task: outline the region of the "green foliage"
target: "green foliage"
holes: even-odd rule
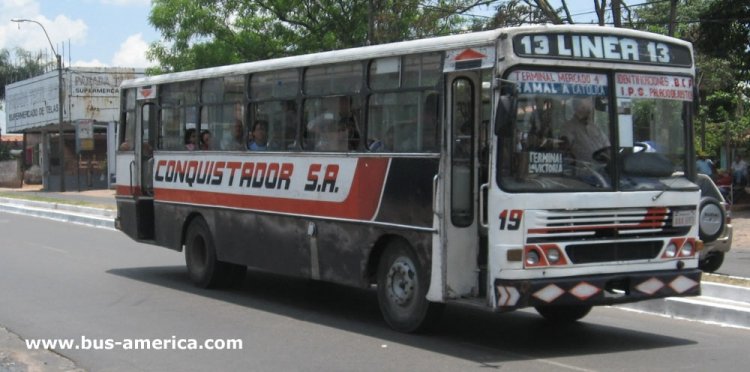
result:
[[[750,105],[748,98],[748,81],[750,81],[750,50],[747,43],[750,38],[750,4],[745,0],[712,0],[702,2],[708,4],[700,15],[700,22],[694,42],[695,47],[701,57],[698,61],[702,68],[701,92],[706,98],[698,119],[706,122],[706,145],[712,153],[716,153],[728,143],[733,148],[746,153],[750,150],[750,110],[745,109]]]
[[[530,6],[526,0],[511,0],[501,3],[496,6],[494,15],[490,20],[475,19],[471,29],[478,30],[484,30],[505,27],[522,26],[520,25],[529,24],[554,23],[559,17],[552,18],[541,9],[537,7]]]
[[[742,152],[750,152],[750,115],[739,115],[739,109],[742,104],[740,97],[730,92],[717,91],[707,97],[696,118],[696,148],[701,149],[701,138],[705,136],[705,151],[710,154],[718,154],[722,148],[726,148],[727,141],[731,147],[738,149]]]
[[[27,79],[44,73],[49,64],[42,60],[42,53],[33,53],[19,48],[14,51],[16,63],[11,60],[11,52],[6,49],[0,49],[0,100],[4,100],[5,96],[5,86],[16,81]]]
[[[627,23],[626,26],[636,29],[667,35],[670,21],[670,1],[654,1],[645,3],[646,5],[633,8],[634,15],[631,23]],[[693,21],[698,20],[702,13],[706,11],[710,1],[702,0],[683,0],[678,2],[675,23],[675,30],[674,37],[681,38],[690,41],[694,41],[697,36],[699,25]]]
[[[704,54],[729,61],[737,75],[739,81],[745,81],[750,80],[750,48],[748,44],[750,40],[750,3],[746,0],[709,0],[710,6],[700,14],[700,24],[698,36],[695,41],[696,45]]]
[[[466,25],[468,21],[460,15],[487,1],[473,0],[440,0],[428,2],[417,0],[321,0],[317,1],[297,0],[153,0],[149,22],[162,33],[163,42],[152,43],[147,55],[161,66],[150,73],[178,71],[352,47],[446,34],[456,32]]]

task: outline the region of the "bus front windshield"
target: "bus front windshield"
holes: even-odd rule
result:
[[[517,117],[512,129],[504,134],[500,153],[500,183],[503,188],[513,192],[536,191],[661,190],[691,188],[692,184],[685,178],[687,126],[692,98],[692,78],[646,74],[515,70],[507,78],[516,83],[518,88]]]

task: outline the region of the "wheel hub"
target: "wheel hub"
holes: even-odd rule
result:
[[[387,275],[387,283],[388,294],[392,301],[399,305],[403,305],[407,303],[413,298],[416,278],[416,271],[411,262],[403,259],[399,259],[392,264]]]

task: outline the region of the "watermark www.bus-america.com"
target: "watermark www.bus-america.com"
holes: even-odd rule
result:
[[[104,338],[90,338],[82,335],[79,339],[30,339],[24,340],[28,350],[38,350],[42,349],[53,350],[114,350],[118,349],[123,350],[243,350],[243,341],[239,339],[206,339],[202,341],[191,338],[180,338],[176,336],[172,336],[169,338],[124,338],[120,339]]]

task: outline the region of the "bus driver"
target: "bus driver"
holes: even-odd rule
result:
[[[570,120],[567,121],[562,128],[562,138],[565,142],[568,149],[575,157],[577,161],[584,161],[593,162],[592,155],[595,151],[610,146],[609,137],[594,123],[592,123],[593,105],[591,98],[574,98],[573,103],[574,113]]]

